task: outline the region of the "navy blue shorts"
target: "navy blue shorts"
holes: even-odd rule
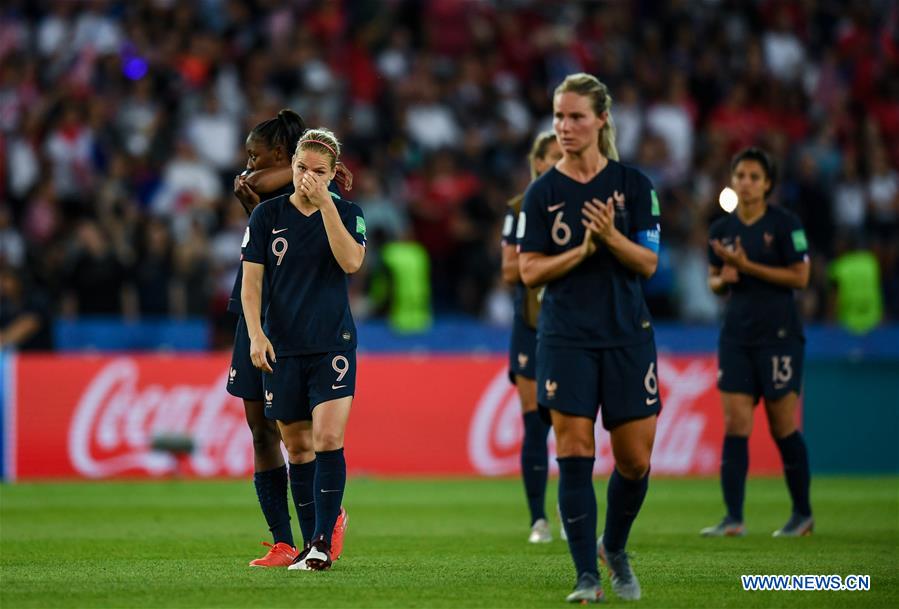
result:
[[[804,342],[800,340],[791,340],[778,345],[747,346],[726,342],[719,342],[719,358],[718,389],[723,392],[746,394],[752,396],[755,404],[762,396],[767,400],[777,400],[792,392],[801,393],[804,358]]]
[[[538,341],[537,356],[537,379],[538,403],[545,419],[550,409],[571,415],[587,417],[594,420],[601,411],[603,427],[611,429],[625,422],[656,415],[661,411],[655,343],[651,340],[640,344],[622,347],[597,349],[550,346]]]
[[[247,400],[263,402],[263,373],[253,366],[250,355],[250,342],[245,318],[242,314],[238,319],[227,385],[227,391],[232,395]]]
[[[354,395],[356,375],[356,349],[307,355],[279,357],[272,365],[273,374],[264,374],[265,404],[265,414],[267,418],[287,422],[312,419],[312,411],[317,405],[332,400]]]
[[[528,326],[517,314],[514,319],[511,335],[509,353],[509,373],[510,383],[515,384],[515,377],[520,376],[532,380],[536,378],[536,330]]]

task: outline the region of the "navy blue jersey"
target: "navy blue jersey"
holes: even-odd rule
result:
[[[290,203],[288,195],[283,195],[258,206],[252,213],[243,248],[243,260],[264,265],[264,283],[268,284],[268,301],[263,303],[264,329],[278,356],[299,355],[353,349],[356,345],[356,330],[349,306],[347,276],[335,259],[330,248],[320,210],[306,216]],[[358,243],[365,245],[365,223],[363,213],[359,206],[332,194],[333,201],[345,227]]]
[[[722,341],[750,345],[770,344],[790,338],[803,338],[803,331],[792,289],[762,280],[746,274],[740,274],[739,281],[731,285],[720,337]],[[749,226],[745,225],[735,213],[719,218],[710,227],[710,240],[718,238],[725,247],[733,245],[738,236],[749,260],[769,266],[786,267],[806,259],[808,249],[804,230],[797,216],[779,207],[768,206],[762,217]],[[724,262],[708,246],[708,254],[710,266],[722,267]]]
[[[565,275],[548,283],[544,293],[538,327],[538,340],[554,346],[601,348],[639,344],[653,337],[651,319],[644,297],[640,277],[626,267],[600,242],[596,252]],[[621,233],[644,246],[657,251],[659,242],[659,201],[648,178],[636,170],[609,159],[608,165],[588,183],[582,184],[552,168],[530,185],[526,193],[522,212],[517,228],[519,251],[556,255],[581,246],[585,235],[582,211],[585,202],[596,198],[604,202],[617,191],[620,195],[616,202],[615,225]]]
[[[238,268],[236,279],[228,303],[227,310],[235,314],[240,315],[243,313],[240,293],[242,282],[242,263]],[[294,187],[292,181],[291,183],[271,193],[260,195],[261,199],[260,205],[267,200],[283,195],[291,195],[294,191]],[[329,185],[329,191],[339,196],[340,193],[335,181],[331,181]],[[265,301],[265,285],[263,288],[263,304]]]

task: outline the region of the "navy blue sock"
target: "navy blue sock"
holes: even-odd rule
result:
[[[258,500],[267,523],[272,534],[274,543],[282,542],[294,546],[290,523],[290,514],[287,502],[287,469],[283,465],[273,469],[254,473],[254,483]]]
[[[301,464],[290,463],[290,487],[304,543],[312,541],[314,532],[316,515],[315,507],[314,479],[316,466],[314,460],[309,462]]]
[[[618,552],[624,549],[633,523],[640,510],[648,489],[649,472],[638,480],[628,479],[621,475],[616,467],[611,475],[607,491],[607,505],[605,527],[603,535],[603,545],[608,552],[613,553]]]
[[[745,486],[749,462],[748,447],[748,438],[740,436],[726,435],[723,444],[721,467],[721,484],[728,517],[732,520],[743,523],[743,508],[745,493]]]
[[[810,504],[810,470],[807,449],[801,433],[797,430],[791,435],[775,440],[782,457],[786,482],[793,504],[793,512],[803,516],[810,516],[812,512]]]
[[[531,518],[531,524],[542,518],[546,519],[545,506],[545,500],[548,472],[548,460],[547,437],[549,428],[540,417],[537,411],[523,413],[524,433],[521,451],[521,468],[527,500]]]
[[[315,504],[316,524],[313,539],[323,535],[326,541],[330,544],[333,529],[337,519],[342,502],[346,481],[346,465],[343,448],[330,451],[316,452],[315,487]]]
[[[592,477],[594,457],[566,457],[557,459],[560,473],[559,486],[559,504],[568,539],[568,543],[577,574],[590,573],[598,578],[596,537],[597,507]]]

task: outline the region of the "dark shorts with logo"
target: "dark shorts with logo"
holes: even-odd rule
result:
[[[512,384],[516,382],[515,376],[520,376],[532,380],[536,378],[536,330],[528,326],[517,314],[514,319],[511,335],[509,353],[509,377]]]
[[[548,418],[548,410],[555,410],[571,415],[595,419],[600,411],[605,429],[611,429],[625,422],[658,414],[661,409],[655,344],[653,339],[640,344],[621,347],[596,349],[550,346],[538,341],[537,354],[537,379],[538,403],[543,417]]]
[[[257,401],[263,401],[263,373],[253,366],[250,356],[250,342],[246,322],[244,316],[240,315],[237,322],[233,351],[227,384],[227,391],[232,395],[246,400]]]
[[[354,395],[356,375],[356,349],[308,355],[278,357],[272,365],[273,374],[264,374],[265,406],[266,418],[289,422],[312,419],[312,411],[317,405],[332,400]]]
[[[755,404],[761,397],[773,401],[779,399],[792,392],[801,393],[804,358],[804,341],[796,339],[773,345],[747,346],[720,340],[718,354],[719,363],[718,386],[719,391],[751,395]]]

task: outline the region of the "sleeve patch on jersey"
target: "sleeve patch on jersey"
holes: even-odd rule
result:
[[[791,233],[794,249],[798,252],[805,252],[808,248],[807,241],[805,233],[803,229],[798,229]]]
[[[504,223],[502,231],[502,236],[507,237],[511,234],[513,223],[513,218],[511,215],[507,215],[504,220]]]
[[[660,205],[659,201],[658,196],[655,190],[651,190],[651,198],[652,202],[651,213],[654,216],[660,216]]]
[[[657,224],[655,229],[640,231],[636,234],[638,244],[649,249],[658,255],[660,243],[660,228]]]
[[[356,216],[356,232],[364,236],[366,235],[366,224],[364,218],[360,216]]]
[[[241,247],[242,248],[246,247],[249,242],[250,238],[250,231],[249,227],[247,227],[244,235]]]
[[[520,240],[524,238],[525,233],[526,219],[525,213],[523,211],[519,213],[516,235],[516,239]]]

